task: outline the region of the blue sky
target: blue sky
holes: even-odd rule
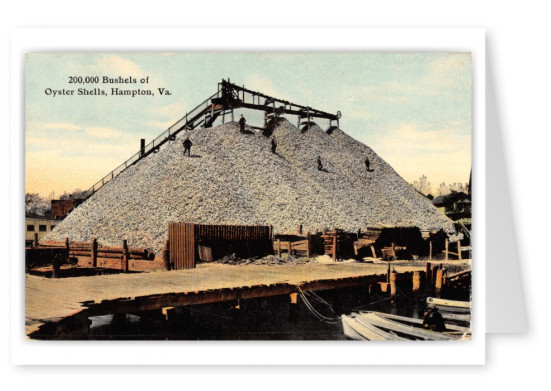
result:
[[[443,180],[447,183],[468,181],[471,164],[471,56],[467,53],[156,53],[33,53],[26,56],[26,129],[26,191],[47,195],[54,191],[57,195],[77,188],[86,189],[137,151],[140,138],[150,141],[187,112],[216,91],[217,84],[223,78],[257,91],[333,113],[342,111],[341,129],[372,148],[409,182],[425,174],[432,183],[433,192]],[[150,88],[156,96],[52,96],[45,93],[46,89],[102,88],[109,94],[112,86],[123,88]],[[70,76],[95,76],[149,78],[148,84],[98,85],[77,85],[68,83]],[[161,87],[169,89],[171,96],[160,96],[156,90]],[[249,124],[261,117],[249,115]],[[320,121],[319,125],[326,129],[328,121]]]

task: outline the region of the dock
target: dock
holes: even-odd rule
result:
[[[385,280],[388,264],[357,263],[339,263],[325,264],[310,263],[299,265],[228,265],[213,263],[198,264],[196,269],[128,274],[123,273],[99,276],[60,278],[47,278],[31,275],[25,275],[26,297],[26,335],[30,334],[46,323],[56,323],[75,315],[85,317],[117,313],[131,313],[135,311],[161,310],[167,307],[201,304],[243,299],[295,294],[301,290],[311,291],[373,285]],[[393,270],[397,273],[418,272],[425,270],[425,262],[417,262],[416,264],[392,265]]]

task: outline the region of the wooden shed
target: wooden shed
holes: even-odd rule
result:
[[[170,222],[169,227],[169,252],[171,268],[177,270],[194,268],[197,261],[212,261],[228,254],[234,253],[240,257],[246,257],[263,256],[273,252],[272,241],[272,226],[236,225],[209,225],[181,222]]]

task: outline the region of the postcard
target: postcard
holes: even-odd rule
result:
[[[315,29],[316,37],[295,29],[232,29],[231,33],[243,43],[230,50],[216,46],[214,38],[226,30],[133,30],[132,40],[111,29],[73,30],[74,34],[62,34],[60,29],[20,29],[13,37],[12,64],[17,88],[13,88],[15,136],[11,148],[25,165],[12,179],[12,193],[19,206],[10,213],[20,246],[11,248],[17,267],[10,269],[14,283],[12,361],[21,364],[91,363],[106,364],[406,364],[483,363],[485,326],[484,147],[483,30],[415,30]],[[303,36],[302,45],[289,44],[285,50],[275,42],[289,36]],[[173,40],[196,32],[193,44]],[[121,36],[119,46],[108,43],[113,36]],[[349,42],[348,47],[335,47],[335,40]],[[147,36],[151,45],[138,46]]]
[[[25,335],[32,340],[266,340],[466,341],[471,339],[471,132],[471,52],[287,53],[159,53],[42,53],[25,55]]]

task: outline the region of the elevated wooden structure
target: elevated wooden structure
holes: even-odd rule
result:
[[[264,129],[268,129],[276,124],[279,117],[284,114],[297,116],[298,120],[297,127],[305,126],[309,127],[313,119],[320,118],[329,120],[329,131],[339,126],[340,112],[333,114],[277,98],[233,84],[229,80],[218,83],[218,91],[206,99],[181,118],[147,145],[141,145],[140,150],[93,185],[87,192],[88,198],[107,183],[129,167],[153,153],[157,153],[164,144],[175,140],[177,135],[182,131],[199,127],[207,128],[212,127],[216,120],[221,117],[224,124],[227,116],[234,120],[234,109],[246,109],[259,110],[265,113]]]

